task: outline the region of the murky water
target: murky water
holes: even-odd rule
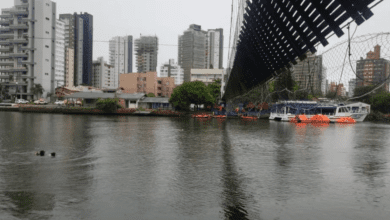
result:
[[[295,219],[299,220],[360,219],[389,219],[390,209],[389,144],[390,125],[367,123],[345,126],[332,124],[327,127],[310,125],[298,126],[294,124],[264,120],[254,122],[235,119],[224,121],[216,120],[204,121],[196,119],[88,116],[14,113],[0,111],[0,219],[199,219]],[[56,158],[35,156],[34,152],[43,149],[46,153],[57,152]]]

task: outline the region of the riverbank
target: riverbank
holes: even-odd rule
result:
[[[390,115],[386,115],[380,112],[372,112],[366,117],[365,121],[376,122],[381,122],[390,123]]]

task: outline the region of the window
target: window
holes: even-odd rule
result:
[[[130,104],[136,104],[136,101],[130,101]]]
[[[44,46],[47,48],[49,48],[49,46],[47,45]]]
[[[46,19],[47,20],[49,21],[50,20],[47,16]]]
[[[45,75],[50,75],[47,73],[45,73]]]
[[[46,30],[46,34],[49,34],[48,30],[47,32]]]

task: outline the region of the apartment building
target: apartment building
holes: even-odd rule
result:
[[[356,87],[366,86],[373,85],[378,85],[385,81],[385,80],[389,78],[390,72],[390,61],[385,59],[381,58],[381,47],[378,45],[376,45],[373,51],[368,52],[366,59],[361,58],[357,62],[356,72],[357,76],[356,81]],[[389,83],[386,83],[384,89],[389,92]]]
[[[168,77],[157,77],[157,72],[149,72],[145,73],[134,73],[120,74],[120,81],[119,86],[123,89],[122,93],[142,93],[146,94],[153,93],[157,97],[170,97],[175,87],[175,82],[174,78]]]
[[[160,77],[170,77],[174,78],[176,87],[177,86],[182,84],[184,80],[184,70],[177,63],[176,64],[174,59],[170,59],[169,61],[163,64],[160,68]]]
[[[113,65],[109,65],[104,61],[103,57],[99,57],[98,60],[93,62],[93,69],[92,86],[97,88],[104,89],[116,89],[119,87],[119,83],[118,74],[115,73]]]
[[[32,99],[34,94],[32,94],[31,89],[36,84],[41,84],[45,91],[41,97],[46,97],[48,93],[54,93],[55,71],[56,8],[56,3],[49,0],[15,0],[12,8],[2,10],[0,17],[0,82],[8,95],[19,98]]]
[[[155,36],[143,36],[138,39],[135,40],[135,47],[137,63],[137,72],[139,73],[152,72],[156,72],[157,66],[158,44],[158,38]]]
[[[188,82],[191,81],[191,69],[223,69],[223,29],[210,29],[207,31],[202,30],[200,25],[191,24],[187,30],[183,32],[183,35],[178,36],[178,64],[183,68],[184,72],[184,81]]]
[[[124,73],[129,73],[133,72],[132,65],[133,67],[133,38],[132,36],[128,36],[120,37],[116,37],[112,38],[109,43],[109,61],[110,65],[114,67],[114,72],[118,75]]]
[[[56,30],[55,51],[55,74],[54,81],[55,79],[54,88],[61,87],[65,85],[65,22],[61,21],[62,20],[57,20],[56,23],[56,27],[55,32]]]
[[[74,49],[72,48],[67,48],[65,52],[65,87],[73,87],[74,85]]]
[[[191,69],[191,81],[199,81],[203,82],[207,85],[208,85],[212,83],[216,80],[219,79],[222,81],[222,79],[224,71],[223,69]]]
[[[307,52],[307,58],[304,60],[293,66],[293,73],[292,71],[293,80],[302,88],[306,88],[310,91],[317,93],[323,93],[326,81],[326,76],[323,75],[327,73],[323,71],[322,60],[322,56],[314,54]]]

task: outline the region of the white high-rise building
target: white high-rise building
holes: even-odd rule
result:
[[[0,82],[4,87],[6,92],[11,96],[27,99],[32,99],[34,94],[32,94],[31,89],[35,84],[40,84],[44,90],[42,96],[46,97],[48,93],[54,93],[55,60],[56,18],[56,3],[49,0],[14,0],[14,7],[7,9],[3,9],[0,18]]]
[[[57,19],[56,24],[56,38],[55,43],[56,41],[55,50],[55,83],[54,87],[57,88],[65,85],[65,22]]]
[[[115,37],[110,40],[109,47],[110,60],[110,65],[114,67],[114,72],[118,77],[119,75],[120,74],[127,73],[131,73],[133,72],[132,68],[133,64],[133,37],[131,36],[127,36],[123,37]]]
[[[114,73],[114,67],[110,65],[109,65],[104,61],[103,57],[99,57],[98,60],[93,62],[93,67],[92,86],[97,88],[104,89],[117,89],[119,86],[119,75],[115,74]]]
[[[170,59],[169,62],[166,63],[161,66],[160,71],[160,77],[171,77],[175,79],[175,85],[180,85],[183,83],[184,79],[184,70],[177,64],[179,63],[175,63],[174,59]]]
[[[205,68],[208,69],[223,69],[223,29],[211,29],[207,31],[206,50],[206,64]]]

